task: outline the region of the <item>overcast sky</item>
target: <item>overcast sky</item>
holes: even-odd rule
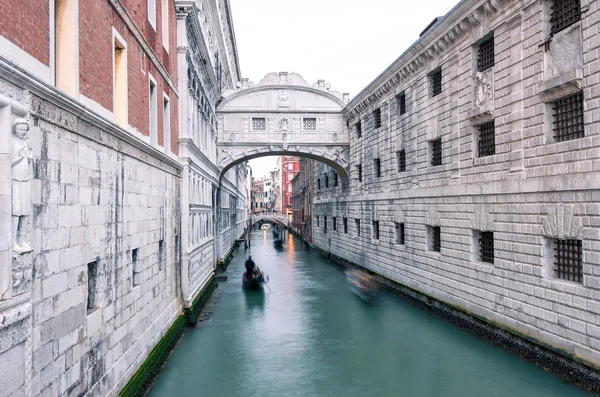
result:
[[[355,96],[381,73],[403,52],[418,39],[420,33],[435,17],[444,15],[457,4],[459,0],[371,0],[367,1],[343,0],[230,0],[240,65],[241,74],[257,84],[267,73],[284,71],[300,73],[311,85],[319,79],[324,79],[331,84],[331,90],[350,93],[350,98]],[[265,157],[249,161],[255,177],[260,178],[275,166],[275,157]]]

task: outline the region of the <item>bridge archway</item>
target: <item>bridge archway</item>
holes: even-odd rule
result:
[[[286,155],[304,157],[319,161],[333,168],[341,178],[343,187],[349,184],[349,130],[343,120],[342,110],[347,102],[347,95],[334,91],[330,91],[330,86],[321,80],[311,86],[297,73],[268,73],[256,86],[246,79],[239,83],[236,89],[225,92],[217,109],[218,127],[217,147],[220,178],[231,168],[240,163],[258,157]]]

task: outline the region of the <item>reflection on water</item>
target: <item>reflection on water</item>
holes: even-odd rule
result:
[[[172,355],[149,395],[185,397],[190,396],[263,397],[330,396],[483,397],[576,397],[589,395],[509,353],[491,345],[393,296],[381,295],[371,304],[366,304],[349,290],[342,270],[304,248],[302,242],[290,236],[280,252],[274,249],[271,235],[261,231],[251,233],[252,245],[246,252],[240,249],[228,269],[229,281],[220,283],[222,295],[210,326],[191,330],[186,333]],[[244,271],[244,262],[248,254],[270,278],[269,288],[262,291],[244,291],[241,286],[241,275]]]

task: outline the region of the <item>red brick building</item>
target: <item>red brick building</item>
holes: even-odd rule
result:
[[[282,156],[281,161],[281,175],[282,175],[281,186],[282,214],[292,214],[292,181],[300,169],[299,157],[293,156]]]

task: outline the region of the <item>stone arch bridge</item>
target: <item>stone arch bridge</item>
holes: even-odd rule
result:
[[[276,155],[287,155],[311,158],[331,166],[341,177],[343,186],[348,186],[349,178],[349,139],[348,126],[343,122],[342,110],[348,100],[348,95],[329,90],[330,85],[321,80],[311,86],[297,73],[268,73],[256,86],[246,78],[239,82],[236,89],[225,92],[217,108],[218,128],[218,163],[221,178],[231,167],[247,160],[260,157]]]

